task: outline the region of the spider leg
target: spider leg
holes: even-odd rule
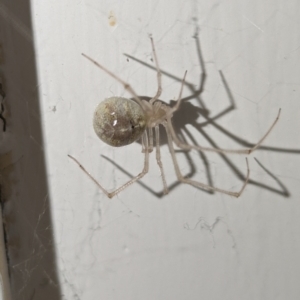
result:
[[[276,118],[270,127],[260,140],[251,148],[245,149],[225,149],[215,148],[205,147],[187,144],[180,141],[176,134],[172,124],[170,115],[167,116],[167,126],[172,137],[176,145],[180,148],[185,150],[189,150],[193,149],[203,151],[208,151],[220,153],[224,153],[243,154],[249,154],[256,150],[260,146],[270,133],[276,124],[279,119],[280,113],[281,113],[281,109],[279,109],[278,113]]]
[[[238,197],[241,195],[245,188],[248,182],[250,174],[249,166],[247,158],[246,157],[247,173],[246,178],[242,187],[238,192],[233,192],[215,187],[196,181],[183,177],[183,176],[180,170],[176,156],[173,144],[172,136],[169,130],[168,124],[164,124],[166,129],[168,144],[174,167],[178,180],[183,183],[186,183],[204,190],[214,191],[226,194],[231,196]]]
[[[152,128],[148,128],[149,138],[149,142],[148,146],[149,152],[150,154],[153,150],[153,130]]]
[[[164,194],[168,194],[169,191],[167,185],[166,181],[163,167],[161,159],[160,149],[159,136],[159,125],[155,126],[155,131],[156,149],[156,157],[157,163],[159,167],[162,179],[163,185],[163,192]]]
[[[160,96],[162,92],[161,76],[162,76],[159,66],[159,65],[158,61],[154,44],[152,36],[150,34],[149,38],[150,37],[152,49],[153,54],[154,58],[155,65],[157,73],[157,79],[158,89],[156,95],[148,102],[151,104],[153,104]]]
[[[173,113],[177,111],[179,108],[183,99],[182,98],[182,93],[187,71],[185,71],[184,77],[183,77],[179,94],[177,101],[175,106],[168,111],[167,112],[167,120],[170,133],[173,138],[176,145],[180,148],[185,150],[189,150],[193,149],[203,151],[210,151],[220,153],[226,153],[245,154],[249,154],[256,150],[264,141],[270,133],[278,121],[280,116],[281,110],[280,108],[274,121],[270,127],[260,140],[251,148],[245,149],[219,149],[207,147],[203,147],[194,145],[191,145],[181,142],[177,136],[173,127],[171,120]]]
[[[141,173],[134,177],[126,183],[122,185],[122,186],[111,192],[109,192],[101,186],[101,185],[85,168],[81,165],[77,159],[70,155],[67,156],[71,158],[71,159],[75,161],[75,162],[86,174],[101,190],[107,197],[111,198],[113,197],[138,180],[142,178],[144,175],[148,173],[149,167],[149,157],[148,144],[148,140],[147,131],[145,131],[142,137],[142,143],[145,150],[144,165],[143,169]]]
[[[144,107],[144,105],[143,103],[134,90],[131,86],[131,85],[126,82],[110,71],[96,61],[90,57],[83,53],[82,54],[83,56],[89,60],[94,64],[105,72],[120,83],[124,86],[124,89],[128,91],[133,97],[138,104],[142,107]]]
[[[181,83],[181,86],[178,98],[176,102],[176,103],[177,104],[166,113],[170,116],[172,116],[173,113],[178,110],[180,106],[183,99],[182,100],[182,95],[183,87],[184,85],[187,72],[188,71],[185,71],[184,76]]]

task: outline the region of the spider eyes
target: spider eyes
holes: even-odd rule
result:
[[[93,123],[95,132],[100,139],[111,146],[118,147],[130,144],[139,139],[146,127],[146,117],[142,107],[134,101],[129,99],[118,97],[112,97],[105,100],[98,105],[95,110]]]

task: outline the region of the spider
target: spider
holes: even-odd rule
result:
[[[157,91],[154,97],[148,101],[140,99],[132,87],[126,82],[87,55],[82,53],[82,55],[117,81],[123,85],[125,89],[132,95],[132,99],[117,97],[112,97],[105,100],[97,106],[94,113],[93,124],[94,129],[98,137],[104,142],[113,147],[119,147],[131,144],[141,138],[142,150],[144,154],[144,165],[142,171],[120,187],[111,192],[109,192],[89,173],[77,159],[70,155],[68,155],[87,175],[102,191],[107,197],[112,198],[147,174],[149,169],[149,154],[153,151],[154,145],[154,134],[155,136],[156,159],[161,175],[164,194],[168,194],[168,189],[161,159],[160,149],[159,126],[163,126],[166,131],[168,145],[177,178],[180,182],[189,184],[198,188],[210,191],[223,193],[231,196],[238,197],[242,194],[248,182],[250,174],[249,164],[246,157],[247,174],[240,190],[235,192],[219,188],[184,177],[181,172],[179,166],[175,153],[174,144],[179,148],[185,151],[195,150],[202,151],[210,151],[220,153],[250,154],[258,148],[270,133],[279,119],[281,109],[279,109],[277,116],[270,127],[260,140],[251,148],[234,150],[230,149],[211,148],[188,144],[183,142],[177,137],[172,122],[173,113],[179,110],[182,100],[182,93],[187,71],[185,71],[181,84],[178,98],[175,105],[172,107],[160,101],[159,98],[162,92],[161,79],[161,73],[152,36],[150,36],[151,44],[157,76]]]

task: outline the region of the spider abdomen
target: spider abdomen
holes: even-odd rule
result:
[[[141,106],[132,100],[120,97],[111,97],[100,103],[96,108],[94,113],[93,126],[97,135],[101,140],[109,145],[116,147],[124,146],[132,143],[140,138],[146,127],[146,116],[144,111]]]

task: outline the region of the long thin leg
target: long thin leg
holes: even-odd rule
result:
[[[171,122],[171,118],[169,115],[167,118],[167,125],[169,129],[171,135],[176,145],[180,148],[185,150],[189,150],[193,149],[203,151],[208,151],[220,153],[226,153],[245,154],[249,154],[256,150],[263,142],[267,137],[270,133],[276,124],[279,119],[279,118],[281,110],[280,108],[277,117],[268,130],[264,135],[252,148],[244,149],[225,149],[215,148],[205,147],[187,144],[180,141],[176,134],[172,124]]]
[[[150,154],[153,150],[153,128],[149,128],[148,130],[149,136],[149,141],[148,148]]]
[[[153,104],[160,96],[162,92],[161,75],[162,77],[162,75],[160,70],[158,61],[154,44],[152,36],[150,36],[151,43],[153,55],[154,56],[154,60],[157,73],[157,79],[158,89],[156,95],[148,102],[151,104]]]
[[[113,197],[138,180],[142,178],[144,175],[148,173],[149,167],[149,157],[148,144],[148,140],[147,131],[145,131],[142,137],[142,142],[144,146],[145,150],[144,165],[142,172],[117,189],[112,192],[109,192],[101,186],[99,182],[81,165],[77,159],[70,155],[67,156],[71,158],[71,159],[75,161],[75,162],[86,174],[102,191],[107,197],[111,198]]]
[[[131,86],[131,85],[126,82],[110,71],[96,61],[90,57],[83,53],[82,54],[83,56],[89,60],[94,64],[105,72],[113,78],[119,82],[123,85],[125,90],[126,90],[131,94],[138,104],[142,107],[144,107],[144,105],[143,103],[134,90]]]
[[[178,164],[175,152],[172,141],[172,137],[168,127],[166,123],[165,125],[166,131],[167,132],[168,144],[173,163],[177,177],[180,182],[186,183],[202,189],[207,190],[214,191],[226,194],[231,196],[238,197],[241,195],[245,188],[248,182],[250,174],[249,166],[247,158],[246,159],[247,169],[247,173],[246,178],[242,187],[239,192],[233,192],[222,189],[217,188],[212,186],[183,177]]]
[[[131,93],[131,94],[137,102],[138,103],[143,107],[144,107],[144,105],[134,90],[131,86],[131,85],[126,82],[113,73],[96,61],[87,55],[83,53],[82,54],[82,55],[113,78],[120,82],[124,87],[124,89]],[[155,65],[157,72],[157,77],[158,89],[156,95],[149,101],[150,103],[151,104],[157,100],[160,96],[162,91],[161,80],[161,74],[155,49],[153,40],[151,36],[150,37],[155,64]]]
[[[182,101],[183,101],[182,97],[182,93],[184,85],[187,72],[188,71],[185,71],[184,76],[181,83],[181,86],[178,98],[176,102],[175,106],[170,109],[168,113],[167,111],[168,116],[171,118],[174,112],[178,110],[180,106]]]
[[[187,71],[185,71],[184,77],[183,77],[179,94],[177,101],[175,106],[168,111],[167,114],[168,127],[176,145],[180,148],[185,150],[189,150],[193,149],[203,151],[208,151],[220,153],[228,153],[245,154],[249,154],[256,150],[264,141],[272,130],[278,121],[280,116],[281,110],[280,108],[279,110],[276,118],[270,127],[260,140],[251,148],[245,149],[219,149],[207,147],[203,147],[194,145],[191,145],[181,142],[177,136],[173,127],[171,120],[173,113],[177,111],[179,108],[181,104],[182,100],[182,93]]]
[[[168,194],[169,191],[167,185],[166,181],[163,167],[161,159],[160,149],[159,134],[159,125],[155,126],[155,131],[156,149],[156,157],[157,163],[159,167],[162,179],[163,185],[163,192],[164,194]]]

